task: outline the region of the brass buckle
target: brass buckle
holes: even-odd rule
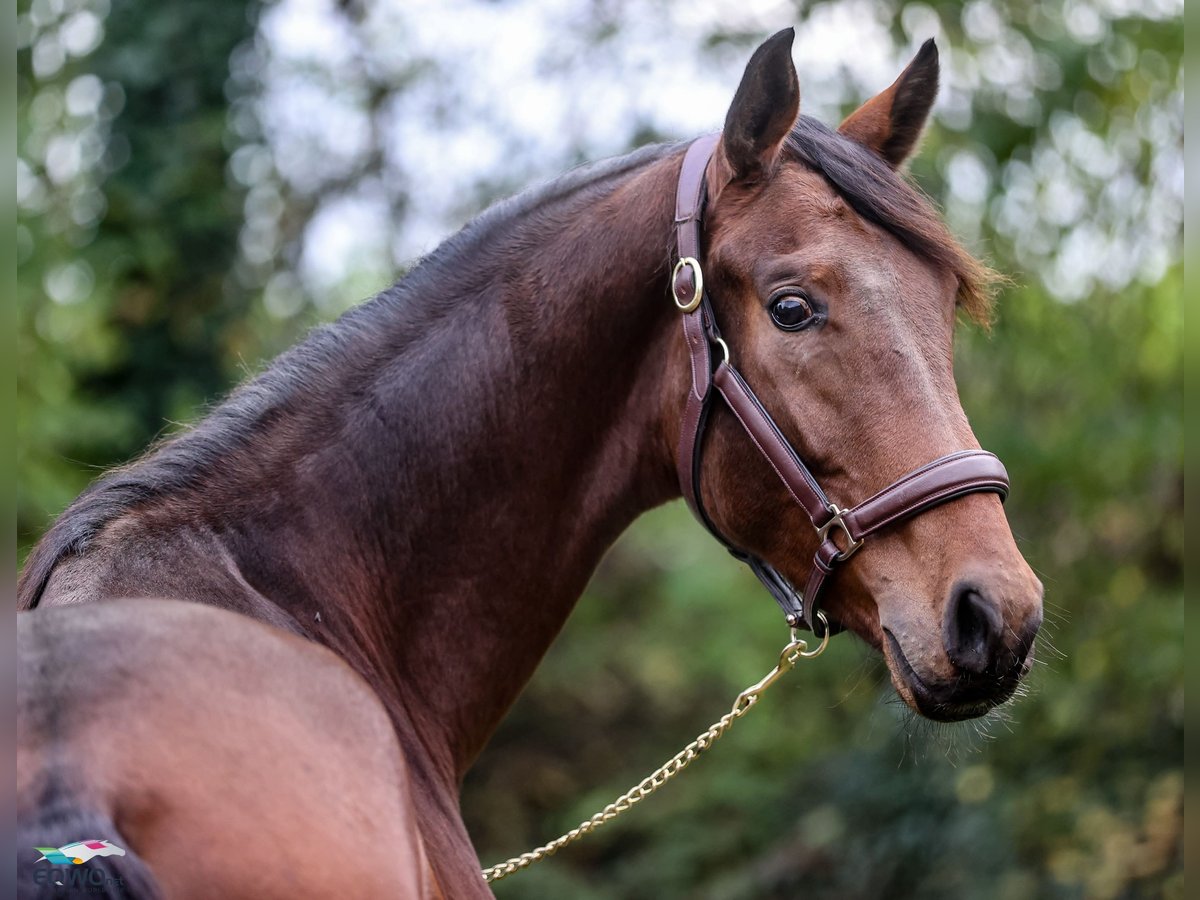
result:
[[[698,307],[703,295],[703,278],[702,271],[699,261],[692,257],[683,257],[676,263],[672,275],[672,296],[677,307],[684,313],[690,313]],[[692,269],[695,285],[693,296],[686,302],[681,302],[675,292],[675,282],[680,272],[685,265]]]
[[[833,561],[843,562],[851,557],[863,544],[865,539],[854,540],[845,522],[842,517],[846,511],[831,503],[828,510],[832,513],[831,518],[823,525],[817,528],[818,537],[821,543],[828,539],[829,531],[836,526],[845,536],[848,543],[845,549],[838,548],[837,555],[833,556]]]

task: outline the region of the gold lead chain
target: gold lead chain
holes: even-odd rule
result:
[[[764,691],[803,658],[814,658],[824,651],[829,641],[829,629],[823,613],[816,613],[825,629],[820,645],[814,651],[808,651],[806,642],[792,628],[790,641],[781,652],[778,664],[757,683],[740,693],[729,711],[667,762],[635,786],[576,827],[546,844],[483,870],[482,875],[486,883],[498,881],[551,855],[617,817],[665,785],[714,744],[731,726],[733,722],[748,712],[757,702]]]

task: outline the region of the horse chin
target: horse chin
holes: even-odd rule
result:
[[[895,689],[905,703],[914,711],[923,717],[936,722],[956,722],[981,717],[1011,698],[1024,675],[1032,664],[1032,651],[1017,670],[991,685],[992,690],[985,696],[976,696],[963,700],[947,696],[945,690],[926,683],[912,667],[895,637],[885,627],[882,649]]]

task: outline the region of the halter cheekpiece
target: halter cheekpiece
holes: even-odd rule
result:
[[[869,535],[948,501],[975,492],[995,492],[1005,499],[1009,485],[1006,469],[996,456],[983,450],[964,450],[942,456],[907,474],[860,504],[844,510],[833,504],[731,361],[729,348],[720,335],[709,296],[705,288],[701,261],[701,221],[705,200],[705,171],[721,135],[715,133],[693,141],[684,155],[677,188],[675,221],[677,257],[672,276],[672,295],[680,311],[692,376],[683,414],[676,464],[683,496],[700,522],[738,559],[746,563],[779,604],[790,627],[805,625],[817,634],[816,613],[821,589],[837,564],[845,562],[860,549]],[[706,422],[718,393],[762,455],[766,458],[797,504],[806,511],[820,543],[802,592],[770,564],[726,539],[706,514],[700,492],[700,468]],[[713,348],[722,350],[718,359]]]

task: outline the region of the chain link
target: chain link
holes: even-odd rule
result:
[[[486,883],[498,881],[547,857],[616,818],[652,794],[675,777],[723,736],[736,720],[747,713],[758,701],[762,693],[803,658],[812,658],[823,652],[828,643],[830,631],[824,616],[818,611],[818,616],[825,627],[821,643],[815,650],[808,651],[806,642],[792,628],[791,639],[781,652],[778,664],[761,680],[738,695],[731,709],[672,758],[632,788],[576,827],[546,844],[483,870],[482,875]]]

